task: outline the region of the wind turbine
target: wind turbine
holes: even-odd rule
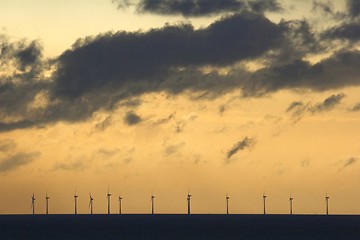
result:
[[[151,211],[153,215],[154,213],[154,201],[155,197],[152,193],[151,198]]]
[[[75,190],[74,197],[74,210],[75,216],[77,213],[77,202],[78,194],[77,196],[76,192]]]
[[[108,202],[107,200],[108,204],[108,214],[110,214],[110,204],[111,192],[110,194],[109,190],[108,188],[107,198]]]
[[[229,198],[231,197],[228,196],[228,192],[226,195],[226,214],[229,214]]]
[[[329,198],[330,198],[326,192],[325,200],[326,202],[326,215],[329,215]]]
[[[31,206],[32,210],[32,213],[34,216],[35,212],[35,198],[34,193],[31,198],[32,200]]]
[[[263,193],[263,213],[265,216],[266,212],[266,199],[267,195],[266,197],[265,193]]]
[[[293,201],[294,197],[293,199],[292,194],[290,194],[290,199],[289,197],[290,205],[290,215],[294,214],[293,213]]]
[[[189,216],[191,213],[191,197],[192,197],[189,191],[188,190],[187,200],[187,204],[188,210],[187,208],[188,211]]]
[[[49,197],[47,193],[46,194],[46,214],[49,214]]]
[[[93,200],[91,193],[89,193],[89,203],[90,213],[93,214],[93,202],[94,198]]]
[[[119,195],[119,214],[122,214],[122,197],[123,196]]]

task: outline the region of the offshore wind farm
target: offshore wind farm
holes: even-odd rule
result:
[[[359,239],[360,220],[360,66],[360,0],[78,0],[74,1],[14,0],[0,0],[0,239],[193,239],[199,240],[220,239]]]

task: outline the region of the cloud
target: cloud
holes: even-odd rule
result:
[[[303,102],[299,101],[294,101],[296,102],[292,102],[286,110],[286,112],[289,112],[299,107],[302,107],[304,105]]]
[[[0,152],[7,152],[15,148],[16,146],[16,144],[14,140],[10,139],[2,139],[4,140],[0,140]]]
[[[225,112],[226,108],[227,107],[223,104],[219,106],[218,109],[219,114],[221,115]]]
[[[281,43],[283,29],[263,16],[250,13],[243,13],[224,18],[211,24],[206,28],[195,30],[191,24],[168,25],[163,28],[152,30],[148,32],[127,32],[107,33],[91,38],[78,40],[71,49],[63,53],[58,60],[58,69],[54,76],[56,80],[54,91],[56,95],[73,99],[100,88],[104,90],[108,88],[127,89],[125,97],[135,96],[147,92],[156,91],[159,86],[165,88],[164,81],[170,75],[178,73],[178,68],[209,66],[227,66],[242,60],[254,58],[260,56],[272,48],[278,47]]]
[[[244,82],[242,89],[245,96],[260,96],[265,94],[283,89],[310,89],[316,91],[322,91],[343,88],[349,86],[355,86],[360,84],[360,69],[357,64],[360,60],[360,51],[353,50],[355,51],[341,51],[334,54],[328,58],[321,61],[313,65],[309,62],[302,60],[296,60],[290,63],[278,66],[266,67],[257,71],[250,76],[248,81]]]
[[[241,91],[243,97],[260,97],[282,90],[305,90],[320,91],[339,89],[360,84],[359,74],[360,51],[345,48],[314,64],[304,59],[310,54],[323,53],[324,47],[319,36],[306,20],[272,22],[261,13],[245,10],[221,18],[206,27],[196,29],[189,23],[170,25],[145,31],[129,32],[109,32],[76,40],[72,47],[54,59],[43,59],[41,45],[36,41],[9,42],[4,36],[0,36],[0,132],[42,126],[60,121],[73,122],[83,121],[93,117],[93,113],[99,111],[112,111],[117,108],[135,108],[141,104],[141,94],[165,92],[170,95],[187,94],[197,100],[215,98],[236,90]],[[250,70],[245,67],[247,61],[262,63],[266,66],[256,70]],[[104,130],[111,122],[110,118],[96,126]],[[218,68],[224,67],[229,71],[225,74],[218,72]],[[246,1],[246,6],[255,5],[256,1]],[[265,5],[278,2],[274,1],[260,1]],[[46,73],[52,69],[51,77],[45,77]],[[179,123],[178,130],[182,131],[183,124]],[[8,74],[4,69],[15,69]],[[210,71],[203,71],[204,67]]]
[[[314,113],[316,112],[320,112],[332,110],[336,105],[338,105],[345,96],[343,93],[340,93],[340,94],[329,96],[331,97],[326,98],[323,102],[316,105],[310,108],[309,110]]]
[[[360,103],[358,103],[354,105],[350,110],[353,111],[360,111]]]
[[[159,119],[153,122],[153,124],[154,126],[159,125],[165,124],[169,122],[171,120],[175,118],[175,116],[176,112],[173,113],[168,116],[169,117]]]
[[[34,161],[40,154],[39,152],[23,153],[21,152],[14,155],[7,157],[0,161],[0,173],[8,172],[11,171],[15,170],[21,166],[26,165]]]
[[[139,13],[145,13],[147,12],[162,15],[181,15],[185,17],[196,17],[214,15],[225,13],[230,13],[239,12],[243,10],[249,10],[257,12],[274,11],[278,11],[282,9],[277,0],[222,0],[220,1],[208,0],[140,0],[136,1],[122,0],[113,0],[113,2],[117,4],[118,8],[122,9],[134,5]]]
[[[67,163],[56,163],[53,168],[53,170],[57,170],[74,171],[81,171],[85,169],[86,168],[86,164],[82,160],[78,160],[76,161],[75,161]]]
[[[346,160],[345,159],[343,166],[338,170],[341,171],[346,168],[353,165],[357,162],[358,162],[359,159],[354,157],[352,157],[350,158]]]
[[[249,148],[255,144],[255,143],[254,139],[246,137],[245,138],[237,143],[227,152],[226,157],[226,163],[228,163],[230,162],[230,158],[234,155],[240,151],[244,150],[245,149]]]
[[[358,17],[360,14],[360,2],[357,0],[347,0],[347,6],[350,16],[354,17]]]
[[[360,22],[358,21],[356,22],[346,22],[339,25],[333,27],[329,29],[322,34],[323,38],[333,40],[339,39],[352,41],[353,42],[359,41],[360,39]]]
[[[328,97],[323,101],[319,103],[313,103],[309,102],[305,104],[303,102],[299,101],[292,102],[286,110],[285,112],[287,113],[291,113],[291,116],[293,123],[297,123],[299,121],[307,114],[314,114],[332,110],[333,109],[338,105],[339,105],[341,101],[345,96],[345,94],[341,93],[340,94],[332,95]]]
[[[128,125],[131,126],[139,124],[142,120],[142,118],[140,116],[135,113],[131,111],[129,112],[127,112],[124,118],[124,122]]]
[[[167,146],[165,149],[165,153],[167,156],[170,155],[177,153],[178,151],[186,145],[185,142],[180,142],[182,143]]]

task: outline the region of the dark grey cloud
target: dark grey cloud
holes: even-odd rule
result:
[[[223,104],[219,106],[218,109],[220,115],[221,115],[225,112],[226,108],[226,105]]]
[[[245,149],[249,148],[255,144],[255,140],[251,138],[245,137],[245,138],[237,143],[227,152],[226,157],[226,163],[228,163],[230,162],[230,158],[234,155],[240,151],[244,150]]]
[[[131,126],[139,124],[141,121],[142,123],[142,118],[134,112],[130,111],[131,112],[127,112],[124,118],[124,122],[128,125]]]
[[[103,34],[91,39],[77,40],[72,49],[65,52],[58,58],[58,70],[55,75],[56,80],[54,91],[56,95],[71,98],[75,98],[99,88],[120,88],[125,85],[130,86],[127,90],[129,96],[144,93],[143,85],[147,84],[150,89],[160,85],[169,74],[176,74],[178,68],[189,67],[198,67],[210,65],[215,66],[227,66],[242,60],[258,57],[269,50],[277,47],[281,44],[283,28],[273,23],[261,15],[249,13],[243,13],[224,18],[203,29],[195,30],[192,25],[186,24],[165,27],[160,29],[154,29],[148,32],[123,32]]]
[[[29,44],[29,45],[24,47],[24,48],[18,50],[15,55],[17,58],[20,65],[20,68],[24,70],[27,66],[32,66],[39,63],[42,57],[42,50],[43,52],[42,46],[36,41],[34,41]]]
[[[113,2],[117,4],[118,8],[126,8],[130,6],[136,6],[138,12],[143,13],[150,13],[162,15],[181,15],[187,17],[195,17],[213,15],[224,13],[232,13],[244,10],[249,10],[257,12],[274,11],[278,11],[282,9],[277,0],[223,0],[219,1],[209,0],[140,0],[136,1],[122,0],[113,0]]]
[[[344,40],[348,40],[352,42],[355,42],[360,40],[360,21],[356,21],[354,22],[346,22],[339,25],[331,28],[326,31],[322,34],[325,39],[335,40],[337,39]]]
[[[347,0],[347,6],[349,13],[352,17],[358,17],[360,14],[360,2],[357,0]]]
[[[282,10],[284,10],[283,9],[280,3],[276,0],[251,0],[253,1],[248,1],[248,5],[249,3],[250,10],[257,12],[265,12],[267,11],[272,12],[278,12]]]
[[[333,95],[327,98],[321,103],[317,104],[314,106],[310,108],[310,111],[315,113],[316,112],[320,112],[332,110],[334,107],[338,105],[345,96],[342,92],[341,94]]]
[[[335,94],[328,97],[323,101],[319,103],[315,103],[315,104],[310,102],[306,103],[306,104],[301,101],[296,101],[291,103],[285,112],[290,113],[292,118],[293,123],[296,123],[302,119],[307,114],[315,114],[327,111],[330,111],[340,104],[341,100],[345,97],[345,94],[341,93],[339,94]]]
[[[14,140],[10,139],[2,139],[4,140],[0,140],[0,152],[7,152],[14,149],[16,146],[16,144]]]
[[[300,101],[296,101],[292,102],[286,110],[286,112],[289,112],[296,108],[301,107],[305,104],[304,103]]]
[[[241,91],[244,97],[258,97],[285,89],[309,89],[315,91],[333,90],[360,84],[360,69],[357,65],[360,61],[360,52],[356,50],[342,50],[315,64],[304,60],[309,53],[314,54],[325,50],[319,44],[319,38],[306,20],[272,22],[262,14],[249,11],[242,11],[218,20],[204,28],[196,29],[190,24],[167,25],[163,27],[147,31],[106,33],[77,40],[72,47],[55,59],[49,60],[42,59],[42,48],[38,42],[21,42],[11,43],[0,35],[0,69],[12,64],[17,70],[10,76],[0,75],[0,132],[47,125],[59,121],[77,122],[91,118],[99,109],[110,112],[117,108],[134,108],[141,104],[141,94],[161,92],[171,95],[186,93],[195,99],[214,98],[235,90]],[[249,60],[265,61],[265,67],[255,71],[248,71],[240,63]],[[230,70],[227,74],[219,74],[215,69],[204,73],[202,67],[226,67]],[[46,97],[47,105],[33,108],[32,103],[41,94]],[[54,74],[49,78],[45,78],[43,73],[49,67],[56,69]],[[96,126],[103,130],[112,123],[110,118]],[[176,129],[181,132],[187,122],[178,121]],[[255,5],[256,1],[246,1],[246,6]],[[275,1],[260,1],[264,4],[278,3]]]
[[[5,158],[0,161],[0,173],[8,172],[11,171],[15,170],[21,166],[26,165],[34,161],[34,160],[41,154],[37,152],[33,152],[31,153],[18,153],[16,154]]]
[[[309,89],[317,91],[322,91],[343,88],[349,86],[356,86],[360,84],[360,69],[357,64],[360,60],[360,51],[353,50],[355,51],[341,51],[336,53],[330,57],[315,64],[302,60],[296,60],[290,63],[279,66],[273,66],[260,69],[250,76],[249,80],[244,83],[242,87],[244,96],[255,96],[277,91],[281,89]]]

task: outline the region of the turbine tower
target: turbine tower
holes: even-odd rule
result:
[[[266,197],[267,197],[264,192],[263,197],[263,213],[265,216],[266,212]]]
[[[228,194],[226,194],[226,214],[229,214],[229,200],[230,196],[229,198]]]
[[[326,202],[326,215],[329,215],[329,198],[330,198],[326,192],[325,200]]]
[[[290,195],[290,199],[289,197],[290,205],[290,215],[294,214],[293,213],[293,198],[291,193]]]
[[[122,214],[122,198],[120,194],[119,199],[119,214]]]
[[[75,190],[74,197],[74,213],[76,216],[77,212],[77,202],[78,194],[77,196],[76,192]]]
[[[49,197],[47,193],[46,194],[46,214],[49,214]]]
[[[93,214],[93,202],[94,198],[93,200],[91,193],[89,193],[89,202],[90,214]]]
[[[187,209],[188,207],[187,211],[190,216],[191,213],[191,197],[192,197],[189,191],[188,190],[187,201]]]
[[[108,207],[107,205],[108,210],[108,214],[110,214],[110,204],[111,192],[110,194],[109,190],[108,188],[107,198],[108,202],[107,200],[108,204],[107,203]]]
[[[155,197],[152,193],[151,198],[151,213],[154,214],[154,201]]]
[[[34,216],[35,212],[35,198],[34,193],[31,198],[32,200],[31,206],[32,210],[32,213]]]

